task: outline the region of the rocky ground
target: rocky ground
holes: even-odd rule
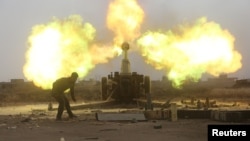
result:
[[[66,141],[82,141],[86,140],[107,141],[136,141],[140,140],[147,141],[160,141],[164,140],[179,141],[207,141],[207,126],[210,124],[233,124],[207,119],[177,119],[177,121],[165,120],[156,120],[150,119],[141,121],[137,120],[119,121],[101,121],[96,119],[96,113],[99,112],[105,113],[112,112],[131,111],[142,110],[137,108],[133,109],[115,108],[110,109],[106,108],[105,109],[97,108],[98,109],[88,108],[73,110],[78,117],[75,119],[67,119],[67,113],[63,113],[63,121],[55,121],[56,110],[52,111],[47,111],[47,104],[37,104],[35,105],[22,105],[16,106],[0,107],[0,141]]]
[[[67,119],[67,113],[64,113],[64,120],[59,122],[55,120],[56,110],[48,111],[48,103],[41,103],[37,102],[29,103],[19,103],[16,101],[29,98],[35,94],[28,92],[27,96],[17,97],[17,95],[9,95],[5,96],[5,101],[2,100],[0,107],[0,141],[46,141],[78,141],[92,140],[101,141],[136,141],[140,140],[147,141],[161,141],[165,140],[178,141],[207,141],[208,133],[207,126],[213,124],[249,124],[250,122],[246,121],[238,123],[226,122],[219,121],[208,118],[198,118],[194,119],[190,118],[177,118],[176,122],[168,119],[161,120],[157,119],[137,120],[123,120],[111,121],[97,120],[96,115],[98,112],[107,113],[111,112],[120,113],[126,111],[141,111],[145,110],[144,107],[132,106],[123,107],[118,106],[109,108],[101,106],[97,107],[89,106],[73,108],[73,112],[79,117],[75,119]],[[172,102],[177,103],[177,108],[184,109],[197,109],[197,103],[199,99],[204,105],[206,97],[210,97],[210,102],[214,104],[214,109],[235,110],[242,109],[246,110],[250,109],[250,89],[228,90],[217,90],[194,95],[187,92],[183,94],[173,94],[170,92],[161,91],[158,87],[152,98],[152,99],[159,104],[168,104]],[[35,91],[36,95],[35,99],[42,99],[43,94],[39,97],[39,93]],[[74,107],[85,103],[84,102],[79,102],[71,105]],[[86,97],[83,97],[84,101],[88,101]],[[57,107],[56,102],[53,107]],[[15,104],[11,104],[14,100]]]
[[[61,140],[70,141],[95,140],[106,141],[139,141],[137,140],[149,141],[166,140],[179,141],[183,140],[184,141],[190,140],[195,141],[207,141],[207,125],[217,123],[217,122],[205,119],[201,120],[192,120],[188,119],[184,120],[180,120],[173,122],[166,120],[164,120],[132,121],[111,121],[113,122],[105,121],[97,121],[92,114],[80,113],[79,111],[75,111],[79,118],[68,120],[65,116],[64,120],[59,122],[54,120],[55,113],[53,112],[36,115],[35,114],[31,115],[10,115],[0,116],[0,125],[1,141],[34,141],[32,140],[41,141],[63,141]]]

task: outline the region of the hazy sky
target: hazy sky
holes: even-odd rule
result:
[[[84,21],[92,24],[97,29],[97,38],[100,40],[112,40],[112,32],[107,29],[106,24],[106,19],[107,11],[110,0],[1,0],[0,3],[0,49],[1,47],[0,56],[0,67],[0,81],[8,81],[14,78],[20,78],[25,79],[23,72],[23,66],[25,63],[25,53],[27,49],[26,43],[32,27],[36,25],[48,23],[52,17],[64,18],[75,13],[81,15]],[[235,38],[235,48],[242,56],[242,68],[235,73],[228,75],[231,77],[237,77],[240,79],[250,78],[250,66],[249,62],[250,58],[250,0],[137,0],[145,13],[145,19],[143,23],[141,33],[150,30],[162,29],[167,30],[176,25],[185,22],[192,22],[203,16],[207,17],[208,21],[213,21],[220,24],[223,29],[227,29]],[[129,54],[131,65],[131,69],[145,75],[150,75],[152,79],[161,79],[164,73],[159,71],[155,71],[152,67],[144,63],[143,59],[138,54],[133,53]],[[89,75],[88,77],[99,78],[106,75],[111,72],[120,70],[120,56],[106,64],[98,65]]]

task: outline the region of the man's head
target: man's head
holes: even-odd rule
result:
[[[72,82],[75,82],[77,80],[78,76],[79,75],[75,72],[74,71],[71,75],[71,77],[70,77]]]

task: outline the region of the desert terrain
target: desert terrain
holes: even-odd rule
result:
[[[74,119],[68,119],[66,111],[63,115],[63,121],[55,121],[57,103],[49,96],[49,90],[41,90],[37,88],[18,87],[14,88],[1,90],[0,123],[0,141],[61,141],[82,141],[86,140],[107,141],[136,141],[140,140],[149,141],[160,141],[164,140],[179,141],[207,141],[207,126],[213,124],[249,124],[249,118],[242,121],[223,121],[211,119],[210,117],[198,117],[194,118],[186,116],[177,116],[177,119],[173,121],[170,117],[162,119],[156,118],[149,118],[145,117],[145,120],[140,120],[135,117],[130,120],[119,120],[115,117],[109,118],[115,120],[101,120],[96,117],[101,113],[136,113],[140,115],[145,112],[144,106],[136,104],[105,106],[106,105],[92,106],[100,100],[100,93],[98,84],[84,89],[76,86],[76,91],[77,103],[70,100],[73,111],[78,117]],[[228,110],[248,110],[250,107],[250,88],[228,89],[223,88],[207,90],[201,89],[197,90],[185,89],[187,90],[174,91],[163,88],[152,86],[152,98],[153,104],[156,103],[153,111],[170,109],[166,104],[172,103],[176,103],[178,110],[184,109],[205,110],[213,109]],[[204,106],[198,107],[197,102],[205,103],[207,97],[214,106],[205,108]],[[48,110],[48,102],[52,103],[54,110]]]

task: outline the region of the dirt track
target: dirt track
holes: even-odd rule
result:
[[[41,110],[41,105],[39,110],[37,107],[31,107],[31,105],[26,106],[10,107],[0,108],[2,114],[0,117],[0,141],[46,141],[58,141],[62,138],[66,141],[82,141],[86,140],[109,141],[136,141],[140,140],[147,141],[160,141],[164,140],[179,141],[207,141],[207,124],[231,124],[229,123],[224,123],[207,119],[179,119],[173,122],[168,120],[158,120],[136,121],[119,121],[115,122],[105,121],[98,121],[95,117],[95,111],[98,109],[90,109],[74,110],[74,112],[79,118],[72,120],[67,120],[67,114],[64,112],[64,120],[60,122],[55,121],[55,117],[56,111]]]
[[[207,141],[207,124],[218,123],[210,120],[203,119],[193,120],[190,119],[180,120],[174,122],[163,120],[150,121],[132,122],[128,121],[124,122],[110,122],[98,121],[92,118],[91,116],[87,117],[84,115],[79,115],[78,119],[61,121],[62,122],[58,122],[49,116],[42,115],[34,117],[29,118],[24,116],[17,115],[15,116],[1,116],[0,125],[0,130],[1,136],[0,141],[44,141],[60,141],[60,138],[64,138],[65,141],[78,141],[87,140],[110,141],[136,141],[140,140],[147,141],[160,141],[164,140],[179,141]]]
[[[114,122],[102,121],[97,121],[94,115],[95,112],[102,111],[104,110],[102,106],[96,109],[86,108],[79,110],[74,109],[73,112],[79,117],[74,120],[65,120],[61,122],[56,122],[55,119],[56,111],[47,111],[47,104],[39,105],[37,100],[44,100],[50,96],[45,94],[49,93],[30,89],[10,89],[5,93],[6,99],[2,99],[3,103],[0,103],[0,141],[58,141],[62,138],[66,141],[82,141],[86,140],[107,141],[163,141],[167,140],[172,141],[207,141],[207,126],[210,124],[233,124],[231,123],[221,122],[208,119],[179,119],[174,122],[167,120],[129,121],[118,121]],[[232,109],[250,109],[250,105],[249,101],[250,97],[250,89],[219,89],[208,91],[199,91],[194,94],[191,94],[192,91],[181,91],[185,93],[178,93],[174,91],[164,91],[165,87],[160,86],[156,87],[154,85],[152,94],[152,100],[165,103],[167,101],[172,101],[180,105],[182,104],[182,108],[197,108],[198,105],[190,104],[193,98],[205,102],[206,97],[209,97],[212,103],[216,99],[216,104],[219,108],[223,107],[225,110]],[[82,97],[83,102],[89,102],[89,100],[94,100],[99,99],[99,86],[94,86],[98,89],[88,88],[84,90],[79,89],[75,96],[83,96],[78,98],[80,102]],[[24,99],[37,103],[34,105],[30,105],[10,106],[9,103],[14,103]],[[9,95],[10,91],[13,95]],[[29,90],[32,92],[27,92]],[[65,113],[64,116],[68,114]]]

